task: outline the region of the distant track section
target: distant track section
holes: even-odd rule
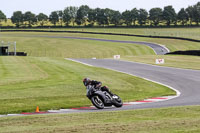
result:
[[[159,55],[163,55],[169,52],[169,50],[165,47],[161,45],[153,43],[146,42],[130,41],[113,40],[107,39],[101,39],[93,38],[77,37],[61,36],[38,36],[41,37],[56,38],[65,38],[72,39],[87,40],[92,40],[97,41],[110,42],[121,43],[125,43],[136,44],[145,45],[153,49],[156,54]]]

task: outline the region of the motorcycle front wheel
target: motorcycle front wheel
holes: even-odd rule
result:
[[[118,108],[123,106],[123,103],[120,97],[116,95],[113,96],[117,98],[113,98],[113,105]]]
[[[91,99],[92,104],[97,108],[99,109],[103,109],[104,108],[104,104],[102,100],[99,96],[93,96]]]

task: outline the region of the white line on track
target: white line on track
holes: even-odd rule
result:
[[[82,64],[92,67],[94,67],[92,65],[85,63],[75,60],[68,58],[64,58],[67,60],[68,60]]]

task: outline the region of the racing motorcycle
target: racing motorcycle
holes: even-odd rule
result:
[[[112,97],[108,92],[99,90],[94,88],[93,86],[89,85],[87,89],[88,90],[87,95],[87,96],[91,101],[94,106],[99,109],[103,109],[105,107],[109,107],[113,105],[118,108],[123,106],[123,103],[120,97],[115,94],[114,93]]]

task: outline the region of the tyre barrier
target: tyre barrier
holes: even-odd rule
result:
[[[176,51],[168,53],[166,55],[170,54],[181,55],[189,55],[200,56],[200,50],[188,50],[186,51]]]

